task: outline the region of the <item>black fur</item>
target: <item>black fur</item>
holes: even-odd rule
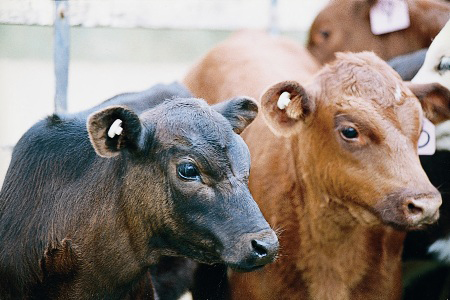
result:
[[[247,117],[254,107],[247,105],[233,105],[229,116],[222,116],[201,100],[178,98],[189,94],[181,85],[174,84],[166,87],[158,86],[143,92],[117,96],[91,109],[75,114],[53,115],[37,123],[25,133],[15,147],[0,195],[0,299],[113,299],[143,297],[155,297],[151,281],[161,291],[160,299],[171,299],[183,292],[190,283],[189,277],[196,264],[174,260],[174,265],[169,268],[170,259],[161,261],[161,266],[155,265],[161,255],[188,256],[204,262],[213,263],[225,261],[242,268],[249,268],[270,262],[271,257],[258,261],[251,249],[245,248],[250,241],[239,239],[256,237],[270,229],[250,195],[246,182],[250,159],[244,141],[234,133],[232,123],[241,114],[251,122],[254,117]],[[175,165],[186,157],[194,159],[203,173],[202,182],[185,182],[177,177]],[[110,121],[117,117],[124,119],[124,133],[115,140],[108,140],[106,133]],[[107,150],[119,154],[99,156],[90,142],[104,142]],[[180,285],[176,292],[167,295],[170,278]],[[86,124],[96,123],[89,127],[90,141]],[[188,278],[184,283],[175,277]],[[151,265],[153,278],[148,274]],[[245,98],[236,101],[248,102]]]

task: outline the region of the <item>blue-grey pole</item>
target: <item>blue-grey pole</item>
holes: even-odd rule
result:
[[[67,99],[68,77],[70,50],[70,36],[69,13],[69,1],[65,1],[55,0],[56,12],[54,26],[54,54],[55,76],[55,113],[63,113],[67,112]]]
[[[269,33],[273,35],[278,35],[280,32],[278,21],[278,0],[270,0],[271,2],[270,10]]]

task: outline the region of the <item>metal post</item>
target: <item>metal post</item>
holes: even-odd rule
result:
[[[271,0],[270,13],[269,29],[269,33],[273,35],[277,35],[280,33],[278,21],[278,0]]]
[[[67,112],[67,99],[68,77],[70,50],[70,36],[69,13],[69,6],[68,1],[55,0],[55,5],[56,11],[54,26],[54,53],[55,75],[55,113],[63,113]]]

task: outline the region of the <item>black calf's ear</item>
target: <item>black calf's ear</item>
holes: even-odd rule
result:
[[[421,84],[409,82],[405,82],[407,86],[420,101],[425,115],[432,123],[437,124],[450,119],[450,91],[445,87],[438,83],[433,83]]]
[[[307,117],[311,115],[315,109],[315,102],[313,97],[309,95],[303,86],[294,81],[284,81],[271,86],[261,97],[262,114],[273,133],[282,136],[289,136],[295,132]]]
[[[122,149],[135,150],[138,148],[139,140],[142,128],[140,120],[138,116],[134,112],[123,106],[111,106],[97,112],[93,113],[88,117],[87,128],[91,142],[97,154],[103,157],[112,157],[118,155]]]
[[[73,245],[70,239],[65,238],[60,243],[58,240],[49,242],[49,243],[40,262],[44,277],[51,277],[62,276],[67,277],[77,271],[80,267],[80,260],[77,247]]]
[[[233,129],[233,131],[239,134],[256,118],[258,111],[258,106],[255,100],[251,98],[247,97],[237,97],[215,105],[211,106],[226,118],[230,123]]]

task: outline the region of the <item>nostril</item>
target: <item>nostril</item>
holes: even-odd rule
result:
[[[267,246],[264,242],[257,240],[252,240],[251,243],[254,250],[258,255],[260,258],[264,257],[268,255],[268,251]]]
[[[409,195],[403,198],[401,208],[402,217],[411,228],[417,228],[424,227],[422,226],[434,223],[439,217],[439,208],[442,202],[441,194],[431,193],[418,193],[420,194]]]
[[[409,212],[410,213],[415,215],[420,214],[421,214],[423,213],[423,209],[417,206],[412,203],[408,203],[407,207]]]

